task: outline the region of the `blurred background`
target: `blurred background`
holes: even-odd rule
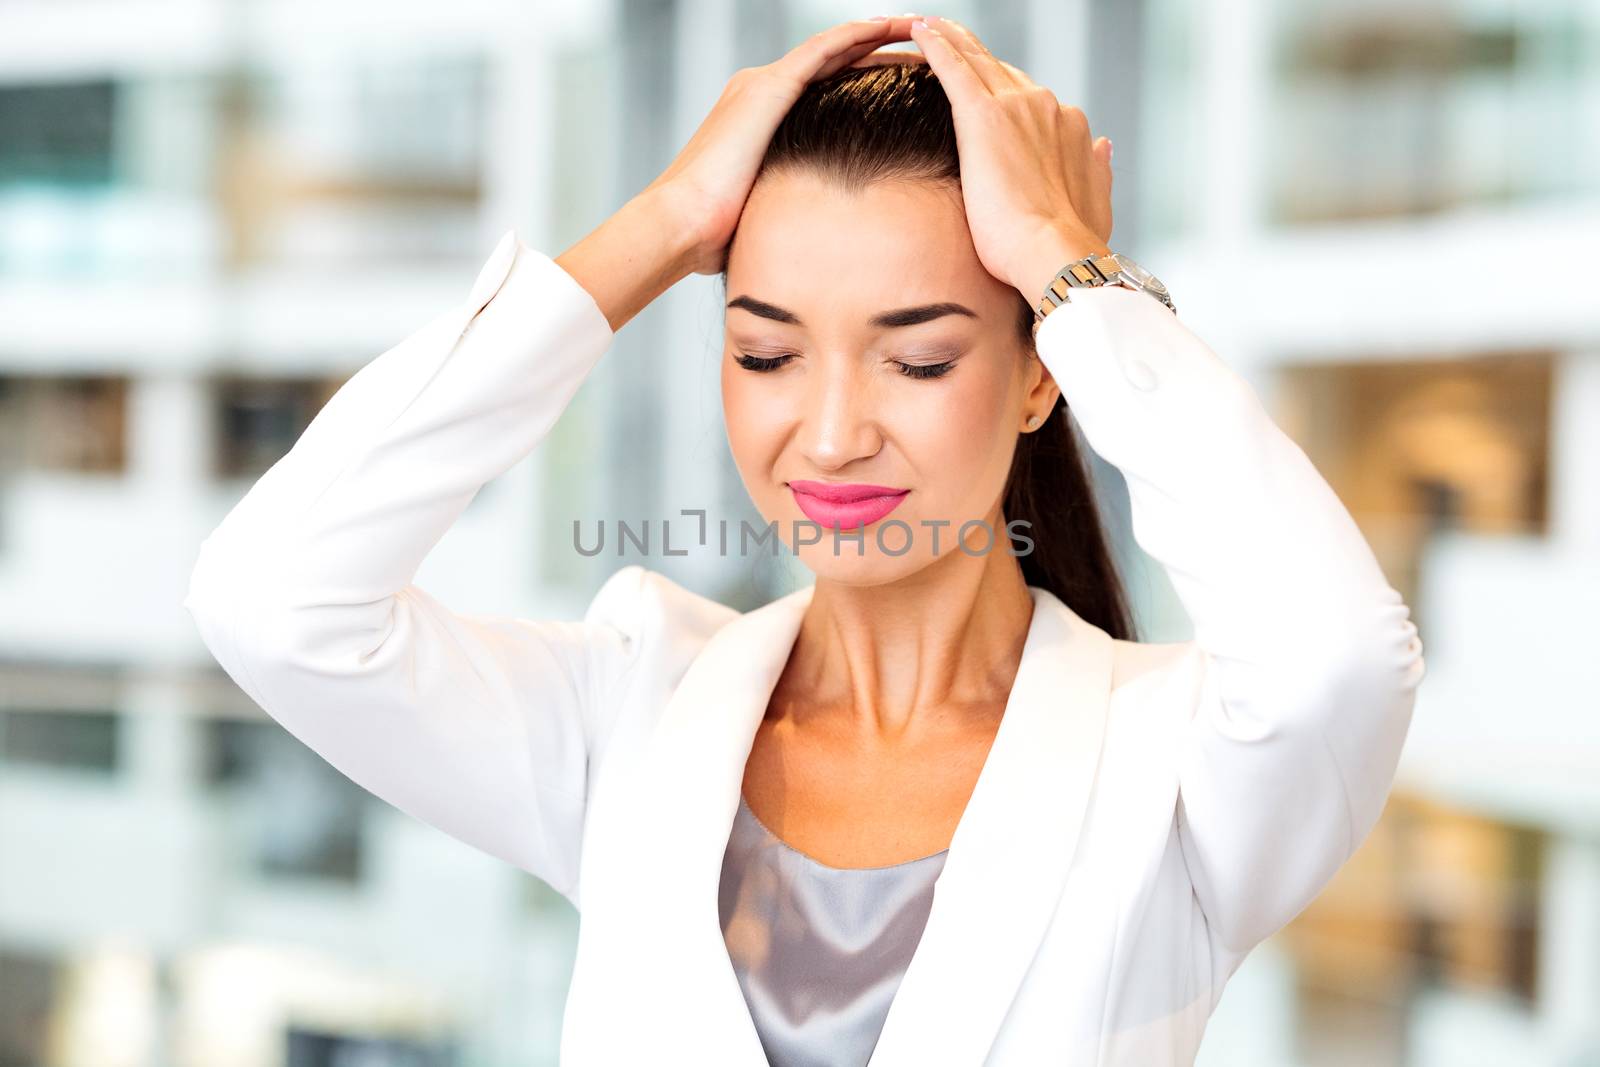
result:
[[[553,256],[581,237],[669,162],[737,67],[769,61],[814,30],[877,10],[818,0],[591,0],[569,3],[258,0],[0,0],[0,1067],[491,1067],[555,1063],[577,915],[545,885],[371,799],[267,719],[214,664],[180,604],[200,541],[355,370],[464,295],[495,241],[509,227]],[[1249,958],[1224,995],[1201,1054],[1208,1067],[1571,1067],[1600,1064],[1600,663],[1600,303],[1592,289],[1600,237],[1600,4],[1590,0],[1019,0],[942,6],[1116,140],[1116,246],[1168,281],[1189,324],[1252,383],[1350,507],[1418,621],[1429,667],[1395,793],[1379,827],[1323,896]],[[717,391],[720,321],[715,279],[692,277],[627,326],[542,449],[480,493],[417,577],[458,609],[575,618],[620,559],[573,551],[574,518],[665,516],[687,507],[755,521],[727,452]],[[1095,478],[1147,640],[1185,640],[1192,631],[1163,576],[1130,538],[1121,476],[1096,460]],[[794,586],[795,574],[704,551],[642,562],[744,610]]]

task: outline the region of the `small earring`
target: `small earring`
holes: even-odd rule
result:
[[[1028,417],[1027,426],[1030,430],[1036,428],[1041,422],[1040,416],[1036,414]]]

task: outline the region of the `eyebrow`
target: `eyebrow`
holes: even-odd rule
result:
[[[953,314],[964,315],[973,318],[979,318],[976,312],[961,304],[953,302],[941,302],[902,308],[882,312],[869,319],[869,326],[890,328],[915,325]],[[749,296],[741,295],[728,302],[727,308],[741,308],[761,317],[792,325],[803,325],[802,321],[793,312]]]

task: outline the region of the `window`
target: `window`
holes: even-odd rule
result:
[[[0,712],[0,761],[7,763],[108,773],[117,770],[119,757],[118,715],[113,711],[94,711],[12,708]]]
[[[232,113],[235,126],[220,159],[226,218],[242,260],[285,264],[350,265],[403,261],[472,262],[479,258],[475,233],[485,150],[487,71],[480,55],[431,54],[395,57],[357,52],[333,56],[307,53],[291,65],[252,70],[240,86],[241,106]]]
[[[48,1032],[60,978],[60,969],[54,958],[0,948],[0,1067],[32,1067],[46,1062]]]
[[[264,719],[216,719],[202,720],[202,773],[205,786],[233,793],[250,860],[258,874],[352,882],[360,880],[362,866],[362,827],[369,794],[274,722]]]
[[[113,178],[113,122],[116,97],[114,84],[103,82],[7,86],[0,88],[0,185],[29,182],[84,184],[108,184]]]
[[[1270,95],[1270,214],[1279,221],[1297,222],[1430,213],[1473,204],[1585,194],[1599,176],[1582,149],[1596,123],[1593,64],[1583,58],[1596,38],[1596,24],[1576,5],[1473,5],[1452,3],[1424,8],[1404,5],[1283,5],[1273,91]]]
[[[23,471],[55,471],[119,473],[124,469],[127,392],[127,380],[119,377],[20,377],[0,378],[0,473]]]
[[[1415,998],[1434,990],[1454,991],[1530,1008],[1539,996],[1537,943],[1547,840],[1538,830],[1507,824],[1401,792],[1394,795],[1373,833],[1317,899],[1285,929],[1283,940],[1296,962],[1300,1063],[1406,1063],[1408,1028]]]
[[[353,1064],[374,1067],[452,1067],[459,1062],[454,1043],[450,1041],[393,1036],[338,1034],[292,1026],[287,1031],[286,1067],[348,1067]]]
[[[219,440],[216,452],[218,473],[223,477],[239,477],[255,479],[285,455],[342,382],[328,379],[292,379],[262,380],[234,379],[221,382],[217,389]]]
[[[1387,575],[1411,605],[1413,621],[1427,634],[1428,605],[1419,598],[1423,552],[1435,534],[1451,529],[1489,535],[1542,536],[1549,531],[1548,494],[1554,361],[1547,351],[1468,354],[1453,359],[1334,362],[1285,368],[1283,424],[1320,468],[1361,525]]]

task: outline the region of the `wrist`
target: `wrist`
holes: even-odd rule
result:
[[[648,190],[632,198],[594,230],[556,258],[556,262],[590,293],[614,332],[691,271],[693,250],[691,234],[661,195]]]
[[[661,185],[645,189],[628,201],[616,214],[626,219],[630,231],[649,235],[647,241],[652,259],[658,266],[658,273],[673,283],[693,273],[702,256],[702,241],[698,227],[699,216],[692,205],[671,186]]]
[[[1087,257],[1109,254],[1111,250],[1107,244],[1087,228],[1075,223],[1066,223],[1047,226],[1035,247],[1020,259],[1012,283],[1027,300],[1031,306],[1037,304],[1051,280],[1061,268],[1068,264]]]

